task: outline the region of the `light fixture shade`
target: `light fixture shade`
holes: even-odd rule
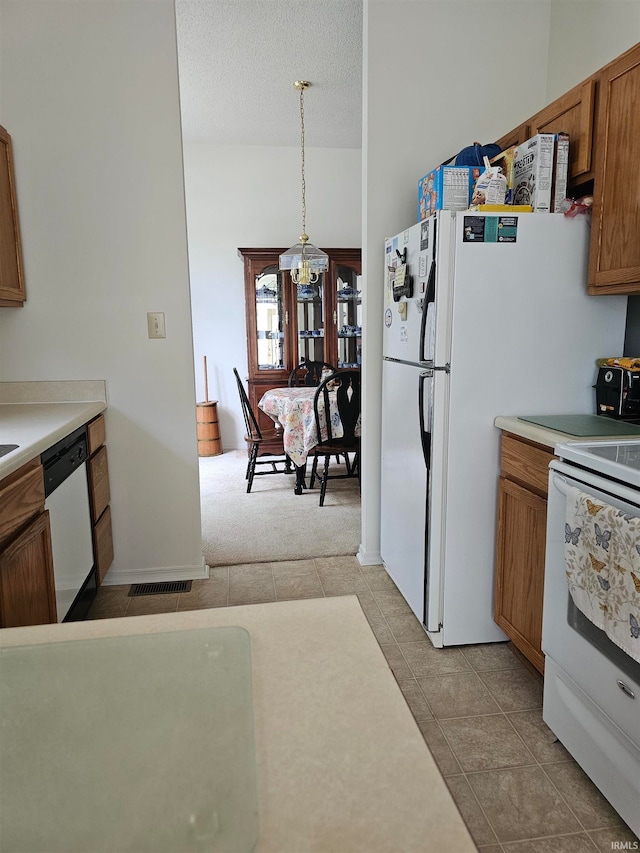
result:
[[[294,282],[300,284],[308,284],[316,282],[320,273],[328,270],[328,255],[323,251],[307,241],[298,243],[279,256],[279,270],[291,270],[291,276]]]

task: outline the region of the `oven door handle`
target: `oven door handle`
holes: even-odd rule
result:
[[[549,491],[553,485],[565,498],[570,488],[575,488],[588,495],[595,491],[600,493],[600,497],[606,500],[610,497],[613,505],[618,501],[626,505],[640,509],[639,490],[633,486],[624,484],[618,481],[609,479],[600,474],[582,469],[578,469],[563,461],[552,460],[551,464],[549,482]],[[634,511],[634,515],[640,516],[640,512]]]
[[[560,493],[566,497],[568,496],[570,487],[568,481],[564,478],[553,472],[552,477],[552,483]]]

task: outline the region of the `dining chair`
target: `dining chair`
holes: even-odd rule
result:
[[[360,439],[355,433],[361,410],[361,380],[360,371],[352,370],[342,370],[331,375],[321,382],[316,391],[314,398],[314,416],[319,443],[312,449],[313,461],[310,483],[312,489],[316,478],[320,481],[320,506],[324,505],[328,480],[357,477],[360,483]],[[329,468],[330,456],[345,455],[346,473],[331,474]],[[335,394],[336,412],[331,413],[331,394]],[[342,426],[342,436],[336,436],[338,421]],[[323,457],[322,471],[318,472],[318,460]],[[351,462],[348,456],[354,454]]]
[[[322,380],[323,376],[323,371],[332,373],[336,372],[336,368],[329,363],[322,361],[312,361],[304,358],[298,366],[291,371],[288,380],[288,387],[294,387],[305,386],[309,387],[318,386]]]
[[[249,453],[246,475],[247,485],[247,493],[251,492],[254,476],[269,474],[293,473],[293,469],[290,460],[286,455],[284,450],[282,429],[276,428],[267,430],[261,429],[256,418],[240,377],[236,368],[233,368],[238,388],[245,423],[246,433],[244,437]],[[275,453],[271,450],[262,449],[266,443],[272,444],[278,442],[279,448]],[[270,466],[270,470],[255,470],[258,465]],[[267,459],[260,459],[261,455],[272,457]],[[285,467],[279,468],[279,464]]]

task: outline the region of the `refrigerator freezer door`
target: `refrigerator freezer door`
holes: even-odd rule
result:
[[[384,324],[383,331],[383,356],[408,363],[417,364],[425,359],[421,349],[422,309],[431,263],[432,249],[429,239],[429,221],[415,225],[386,241],[385,248]],[[393,288],[394,270],[401,261],[397,254],[403,255],[405,248],[408,274],[412,277],[413,288],[411,297],[402,296],[397,303],[393,298]]]
[[[419,396],[420,368],[390,361],[383,361],[383,387],[381,485],[381,554],[387,570],[418,619],[424,622],[427,482],[427,474],[420,425]]]

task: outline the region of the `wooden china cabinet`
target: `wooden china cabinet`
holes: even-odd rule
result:
[[[249,400],[261,426],[272,428],[274,423],[257,405],[266,390],[287,385],[290,372],[304,359],[327,362],[339,368],[359,368],[361,362],[362,326],[361,287],[361,250],[354,248],[324,249],[329,257],[329,269],[309,288],[294,284],[288,271],[279,271],[279,255],[287,249],[269,248],[241,248],[237,250],[244,263],[244,270]]]

